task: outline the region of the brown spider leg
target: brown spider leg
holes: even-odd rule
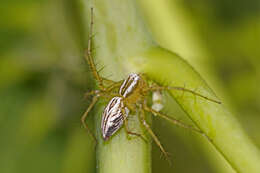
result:
[[[107,93],[108,91],[112,91],[113,89],[118,88],[122,85],[123,80],[116,82],[112,82],[114,83],[107,87],[109,88],[106,89]]]
[[[132,133],[129,129],[128,122],[128,118],[127,120],[125,109],[122,109],[122,113],[124,120],[124,127],[127,134],[127,138],[129,139],[130,138],[129,135],[134,135],[138,137],[139,137],[146,142],[147,142],[146,138],[141,134],[133,132]]]
[[[189,89],[187,89],[182,87],[178,87],[162,86],[153,86],[149,88],[148,91],[164,90],[177,90],[185,92],[188,92],[200,97],[204,98],[205,99],[216,103],[221,104],[221,102],[210,98],[202,95],[196,92]]]
[[[100,88],[100,89],[104,90],[103,82],[103,78],[99,76],[98,72],[94,63],[94,61],[92,55],[92,34],[94,21],[93,23],[93,8],[91,8],[91,17],[90,28],[89,33],[88,46],[87,50],[85,54],[85,57],[89,65],[94,77],[98,82],[98,84]]]
[[[143,125],[151,136],[155,142],[159,147],[162,152],[169,163],[171,163],[169,157],[168,153],[165,150],[157,137],[153,132],[149,124],[146,122],[144,108],[143,109],[144,105],[141,105],[140,107],[140,111],[141,111],[139,115],[141,121]]]
[[[89,96],[90,96],[100,93],[100,91],[98,90],[93,90],[89,92],[86,92],[84,95],[84,99],[85,99]]]
[[[81,121],[84,127],[91,135],[97,144],[97,140],[94,135],[88,127],[85,121],[86,119],[88,114],[98,100],[98,97],[100,96],[94,96],[91,103],[81,118]]]
[[[105,78],[102,77],[102,80],[106,82],[112,83],[116,83],[114,81],[109,79]]]
[[[119,82],[113,82],[113,84],[112,84],[105,89],[105,91],[95,90],[89,91],[91,92],[86,92],[84,95],[85,100],[88,96],[89,96],[97,94],[104,94],[104,92],[110,92],[116,88],[119,88],[121,85],[122,81],[117,81]],[[119,96],[121,95],[117,94],[110,93],[111,96]]]
[[[210,138],[202,131],[198,129],[193,127],[192,125],[188,125],[172,117],[170,117],[153,109],[149,107],[146,105],[144,105],[144,110],[150,112],[154,115],[156,115],[167,120],[172,123],[180,127],[192,130],[198,133],[199,133],[204,136],[210,141]]]

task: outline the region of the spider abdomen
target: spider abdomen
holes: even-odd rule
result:
[[[102,136],[104,140],[107,140],[111,136],[123,125],[124,119],[128,116],[129,110],[124,106],[123,97],[116,97],[112,98],[104,110],[102,117],[101,127],[102,131]]]

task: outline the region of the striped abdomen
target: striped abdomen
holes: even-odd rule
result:
[[[102,131],[102,136],[104,140],[107,140],[111,136],[123,125],[124,119],[125,118],[128,116],[129,110],[125,107],[123,102],[122,97],[115,97],[111,99],[111,100],[108,104],[104,110],[102,117],[101,127]]]

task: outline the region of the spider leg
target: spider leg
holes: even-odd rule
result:
[[[127,137],[130,138],[129,135],[134,135],[138,137],[139,137],[146,142],[147,142],[147,139],[141,134],[133,132],[129,130],[128,121],[126,114],[126,113],[125,109],[122,109],[123,114],[122,114],[124,118],[124,127],[127,134]]]
[[[211,139],[202,131],[198,129],[193,127],[194,126],[188,125],[172,117],[170,117],[153,109],[151,108],[146,105],[144,105],[144,110],[149,112],[162,118],[167,120],[172,123],[180,127],[192,130],[203,135],[204,136],[209,140]]]
[[[143,125],[151,136],[162,152],[169,163],[171,163],[169,157],[168,153],[165,150],[157,137],[153,132],[149,124],[146,122],[144,108],[143,109],[144,105],[141,105],[140,108],[140,112],[139,116],[141,121]]]
[[[93,91],[86,92],[84,95],[84,99],[85,99],[89,96],[90,96],[100,93],[100,91],[98,90],[91,90]]]
[[[94,96],[91,103],[81,118],[81,121],[84,127],[91,135],[95,141],[96,143],[97,141],[97,140],[94,135],[91,131],[87,125],[85,121],[87,117],[87,115],[88,115],[90,111],[98,100],[98,96]]]
[[[213,102],[220,104],[221,104],[221,102],[208,97],[200,94],[192,90],[182,87],[178,87],[164,86],[152,86],[147,90],[150,91],[165,90],[180,90],[178,91],[188,92],[200,97],[210,101]]]
[[[113,83],[109,86],[108,87],[106,90],[108,92],[120,87],[122,84],[123,80],[116,82],[112,81]]]
[[[102,80],[108,83],[113,83],[111,84],[116,83],[114,81],[106,78],[102,77]]]
[[[100,75],[99,75],[94,62],[92,54],[92,40],[93,34],[92,36],[93,28],[93,23],[94,25],[93,19],[94,21],[93,12],[93,8],[91,8],[91,18],[89,34],[88,45],[88,47],[85,54],[85,57],[89,65],[91,70],[94,77],[98,82],[99,88],[103,90],[104,90],[103,79]]]

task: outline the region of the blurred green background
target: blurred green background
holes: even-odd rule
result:
[[[80,124],[80,118],[89,103],[88,99],[83,98],[84,93],[92,88],[94,84],[83,56],[87,37],[86,28],[88,24],[83,12],[83,3],[79,0],[74,1],[70,0],[8,0],[1,2],[0,9],[0,166],[0,173],[62,172],[71,173],[95,172],[95,154],[93,141]],[[143,14],[148,29],[160,45],[177,53],[183,57],[200,72],[205,79],[216,92],[233,111],[246,131],[255,143],[260,147],[260,84],[260,0],[238,0],[234,1],[218,0],[178,0],[150,1],[146,0],[141,3],[140,10]],[[155,145],[153,149],[153,172],[197,172],[233,172],[219,155],[215,153],[214,149],[192,132],[177,128],[162,120],[153,121],[154,128],[165,147],[172,155],[173,164],[171,168],[164,159],[160,159],[160,151]],[[166,93],[167,103],[165,111],[174,105],[174,111],[168,111],[185,119],[184,114],[172,99]]]

